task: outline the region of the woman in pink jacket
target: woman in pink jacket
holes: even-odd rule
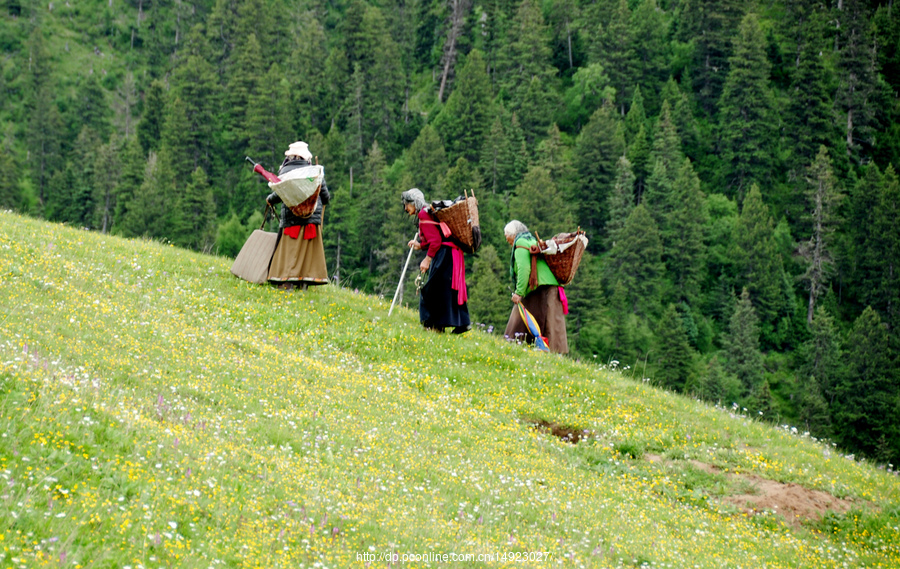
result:
[[[430,210],[421,191],[415,188],[402,193],[401,200],[409,216],[416,216],[419,230],[417,238],[409,242],[409,246],[419,250],[426,250],[426,256],[420,265],[420,271],[427,274],[426,284],[421,288],[419,309],[421,322],[425,328],[440,332],[449,327],[453,327],[453,333],[462,333],[470,330],[470,319],[467,306],[467,292],[465,278],[464,254],[452,237],[447,228],[436,220]]]

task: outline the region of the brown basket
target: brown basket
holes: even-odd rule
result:
[[[289,208],[290,210],[295,216],[303,218],[311,216],[315,211],[321,188],[320,185],[311,196],[299,204]]]
[[[466,198],[450,206],[434,212],[435,218],[440,222],[446,223],[452,234],[461,244],[463,250],[467,253],[475,253],[480,246],[481,240],[479,217],[476,199],[473,192],[471,196],[464,192]]]
[[[568,248],[564,252],[552,255],[543,254],[543,257],[554,275],[562,286],[568,285],[573,279],[584,252],[585,248],[584,244],[580,239],[576,244]],[[561,245],[568,243],[576,239],[579,235],[583,235],[584,231],[579,230],[573,233],[561,233],[551,239]],[[541,242],[541,248],[546,248],[545,244]]]

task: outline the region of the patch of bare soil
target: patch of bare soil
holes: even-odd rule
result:
[[[530,424],[536,429],[542,432],[550,434],[560,439],[564,442],[575,444],[591,435],[590,431],[575,428],[551,422],[541,419],[536,419],[524,418],[525,421]]]
[[[824,491],[811,490],[794,483],[787,484],[763,478],[756,475],[731,475],[742,477],[752,485],[754,493],[728,496],[722,500],[749,513],[758,513],[764,511],[773,511],[785,518],[789,524],[798,525],[805,521],[819,521],[827,511],[842,513],[848,511],[852,506],[852,501],[838,498]]]
[[[798,484],[792,483],[787,484],[764,478],[754,474],[746,474],[724,473],[721,468],[696,460],[690,460],[691,467],[709,473],[724,474],[735,487],[750,491],[718,498],[722,502],[730,504],[747,513],[773,512],[783,517],[789,524],[797,526],[806,521],[819,521],[827,511],[843,513],[851,509],[854,501],[846,499],[840,499],[824,491],[808,489]],[[670,462],[661,456],[649,454],[644,457],[651,463]]]

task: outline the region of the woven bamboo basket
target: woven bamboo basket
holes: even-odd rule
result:
[[[464,191],[465,199],[457,202],[448,207],[435,211],[435,217],[440,222],[446,223],[452,234],[460,243],[464,251],[471,254],[476,252],[481,243],[481,236],[477,201],[473,193],[470,195]]]
[[[316,209],[318,198],[320,194],[321,186],[319,186],[311,196],[299,204],[296,205],[289,208],[294,215],[300,217],[308,217],[312,215]]]
[[[552,272],[562,286],[567,285],[572,282],[585,250],[585,246],[582,240],[578,240],[575,244],[564,251],[560,253],[551,255],[543,255],[544,258]],[[583,235],[585,231],[579,230],[573,233],[561,233],[551,239],[561,245],[571,242],[576,239],[579,235]]]

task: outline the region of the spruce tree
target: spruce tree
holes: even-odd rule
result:
[[[627,158],[620,157],[617,164],[616,177],[613,186],[613,190],[610,194],[606,208],[609,213],[609,220],[606,225],[606,248],[611,250],[620,239],[628,217],[635,206],[634,185],[635,176],[632,172],[631,164]]]
[[[653,314],[658,309],[664,272],[662,257],[663,249],[657,226],[646,207],[642,204],[637,205],[627,219],[619,240],[606,257],[604,281],[606,290],[615,291],[617,286],[621,285],[624,296],[623,300],[629,312],[645,316]]]
[[[835,425],[835,436],[845,449],[859,452],[869,457],[895,462],[900,456],[900,442],[896,430],[900,420],[897,403],[899,391],[893,374],[888,332],[877,312],[868,306],[855,322],[846,342],[847,373],[836,387],[836,396],[832,409]],[[879,441],[882,437],[891,442],[885,456],[878,456],[885,449],[880,449]]]
[[[490,118],[492,112],[490,80],[487,73],[485,60],[480,51],[476,50],[469,54],[454,83],[454,88],[446,103],[434,120],[434,128],[447,143],[448,159],[455,162],[460,155],[473,163],[478,161],[487,133],[491,126]]]
[[[844,356],[840,337],[833,318],[823,307],[818,306],[810,326],[811,337],[801,347],[799,351],[801,360],[797,373],[801,402],[800,409],[802,418],[809,424],[808,428],[818,436],[829,435],[830,421],[829,409],[836,404],[836,389],[844,380]],[[824,404],[824,409],[819,408]]]
[[[730,255],[735,264],[739,285],[747,288],[765,331],[768,335],[773,329],[779,313],[783,307],[782,284],[784,270],[781,255],[778,253],[774,235],[774,225],[767,206],[763,201],[759,188],[754,183],[744,201],[740,216],[734,225]]]
[[[611,84],[616,90],[616,107],[623,111],[628,100],[632,100],[639,88],[635,83],[639,63],[635,48],[641,38],[635,38],[631,19],[632,15],[627,0],[618,0],[611,8],[609,19],[598,25],[600,21],[590,20],[594,25],[585,29],[585,35],[589,38],[597,38],[593,42],[594,47],[591,51],[591,61],[602,64],[609,75]]]
[[[509,316],[511,304],[508,283],[508,268],[493,245],[487,244],[480,249],[473,262],[471,278],[469,282],[469,296],[468,305],[472,322],[483,324],[488,331],[502,334]]]
[[[693,83],[693,92],[697,93],[698,101],[702,109],[709,115],[715,114],[729,68],[729,61],[733,51],[733,41],[744,13],[746,4],[739,0],[723,0],[713,3],[702,0],[682,0],[680,8],[679,27],[675,36],[680,40],[686,42],[693,41],[694,47],[689,73]]]
[[[663,236],[664,247],[669,251],[665,257],[668,273],[673,282],[678,300],[696,304],[700,297],[700,287],[704,279],[705,261],[704,227],[708,221],[705,206],[705,197],[700,189],[700,182],[689,160],[686,157],[673,186],[672,196],[674,204],[671,221],[669,225],[670,234]]]
[[[759,345],[759,335],[758,320],[748,290],[744,288],[734,310],[729,322],[727,331],[723,336],[721,341],[725,358],[724,368],[726,372],[738,378],[742,387],[742,398],[755,393],[763,384],[763,360]]]
[[[603,206],[612,187],[617,161],[623,155],[625,149],[623,131],[616,113],[611,103],[607,102],[593,114],[590,121],[582,130],[577,138],[574,153],[574,162],[579,178],[579,186],[576,191],[580,225],[593,234],[599,235],[606,219]]]
[[[657,327],[657,362],[658,366],[655,375],[655,381],[663,387],[683,392],[686,386],[693,381],[694,369],[694,351],[691,347],[680,316],[674,304],[669,304],[662,316]]]
[[[534,0],[522,0],[511,23],[506,43],[500,53],[500,58],[497,65],[497,80],[502,100],[508,102],[510,111],[517,114],[526,109],[525,105],[529,97],[528,92],[535,78],[550,91],[555,91],[553,83],[556,76],[556,70],[551,64],[550,34],[544,20],[540,5]],[[523,123],[523,129],[530,135],[530,131]]]
[[[213,248],[214,239],[215,206],[207,177],[204,171],[198,167],[193,171],[189,184],[184,185],[178,194],[172,221],[172,230],[170,238],[176,245],[201,251],[208,252]]]
[[[719,404],[726,407],[730,404],[736,403],[741,396],[742,387],[740,381],[734,376],[725,371],[725,368],[717,356],[713,356],[699,376],[697,380],[691,383],[686,387],[686,391],[706,401]]]
[[[824,293],[832,272],[833,262],[830,239],[835,226],[835,209],[841,196],[835,185],[835,181],[827,149],[823,145],[809,171],[808,182],[810,186],[807,193],[810,202],[812,233],[810,238],[801,249],[801,254],[807,262],[807,269],[803,277],[809,287],[807,315],[807,323],[811,325],[817,299]]]
[[[637,6],[631,17],[631,34],[632,48],[635,58],[635,71],[634,82],[641,86],[647,101],[647,105],[651,112],[655,112],[659,107],[659,102],[657,96],[659,84],[663,83],[668,76],[669,44],[667,40],[668,32],[665,15],[655,0],[642,0]]]
[[[0,144],[0,209],[8,209],[22,211],[24,210],[25,202],[23,194],[19,185],[19,181],[18,161],[8,142],[4,142]]]
[[[742,21],[735,43],[735,52],[729,61],[729,72],[724,85],[720,104],[719,137],[724,165],[723,177],[730,194],[741,200],[752,183],[762,184],[771,182],[776,169],[775,142],[778,138],[775,116],[775,104],[768,82],[771,65],[766,57],[764,39],[757,16],[749,13]]]
[[[138,191],[141,186],[146,162],[146,158],[137,136],[132,136],[125,143],[121,150],[121,173],[116,187],[115,204],[110,232],[119,235],[123,234],[122,228],[125,219],[132,207]]]
[[[448,169],[443,179],[441,186],[440,195],[444,196],[448,199],[454,199],[460,196],[477,194],[481,196],[481,176],[475,167],[467,161],[464,157],[460,157],[453,166]]]
[[[143,113],[136,127],[137,137],[144,152],[148,152],[152,150],[158,150],[161,140],[161,135],[163,120],[167,98],[166,88],[163,82],[157,79],[151,82],[144,95]]]
[[[45,206],[45,195],[48,182],[56,170],[64,165],[59,163],[60,142],[63,138],[63,125],[59,109],[52,98],[56,88],[52,75],[52,67],[49,51],[44,41],[42,28],[36,25],[25,45],[28,56],[27,66],[23,74],[24,107],[26,112],[25,143],[30,157],[31,177],[36,188],[37,197],[41,206]]]
[[[557,233],[567,231],[573,224],[573,217],[566,201],[559,191],[548,170],[544,167],[535,165],[530,168],[510,199],[509,213],[512,218],[522,220],[532,232],[537,231],[543,239],[548,239]]]
[[[408,149],[405,156],[406,172],[410,176],[412,185],[419,188],[427,196],[434,196],[442,186],[443,179],[448,167],[448,160],[444,145],[435,128],[430,124],[424,126],[416,139]]]
[[[108,233],[114,222],[113,216],[116,209],[116,198],[118,194],[118,188],[123,172],[121,158],[123,154],[121,146],[117,138],[113,137],[110,141],[100,146],[92,160],[94,166],[93,187],[94,193],[93,200],[97,207],[93,215],[92,226],[102,233]]]
[[[888,165],[885,170],[874,221],[874,232],[877,237],[870,246],[880,260],[881,274],[878,280],[874,299],[880,312],[884,315],[883,319],[893,334],[900,335],[900,232],[897,227],[897,223],[900,218],[900,181],[892,165]]]
[[[284,157],[284,149],[297,138],[292,126],[291,118],[289,82],[285,79],[279,63],[274,63],[268,71],[264,74],[256,92],[250,95],[248,111],[245,120],[247,131],[247,147],[252,156],[258,156],[257,160],[277,165]],[[315,143],[311,140],[307,140],[313,152],[317,152]]]

